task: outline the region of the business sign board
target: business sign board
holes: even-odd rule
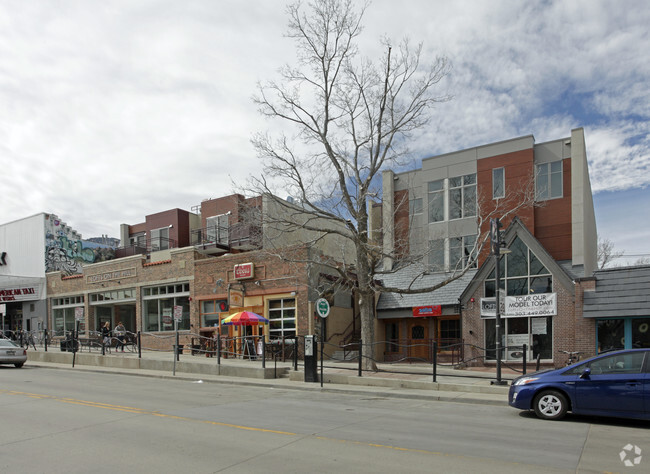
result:
[[[234,276],[235,280],[239,280],[250,279],[254,277],[254,263],[245,263],[243,264],[239,264],[234,266]]]
[[[0,302],[17,301],[27,301],[32,300],[39,299],[40,294],[39,287],[33,287],[22,287],[14,288],[0,289]]]
[[[500,315],[505,318],[512,317],[530,317],[553,316],[557,314],[557,293],[545,293],[543,294],[533,294],[517,296],[508,296],[500,298]],[[496,316],[496,298],[481,298],[481,318],[490,318]]]
[[[442,316],[442,305],[429,305],[427,306],[412,307],[413,315],[415,317]]]

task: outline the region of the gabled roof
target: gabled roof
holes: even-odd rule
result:
[[[377,304],[377,310],[403,309],[429,305],[454,305],[459,303],[459,297],[467,285],[475,275],[476,270],[469,270],[466,274],[432,292],[413,294],[382,293]],[[378,278],[386,287],[407,288],[417,276],[417,280],[410,286],[414,289],[424,288],[434,286],[451,277],[452,273],[428,273],[422,274],[421,266],[411,265]]]
[[[595,291],[584,291],[583,318],[610,317],[650,316],[650,265],[616,268],[595,271],[594,276],[596,280]]]
[[[573,293],[575,289],[572,276],[556,261],[553,258],[533,235],[518,217],[515,217],[505,232],[504,239],[507,248],[518,236],[540,261],[553,275],[554,283],[558,283]],[[494,268],[494,258],[490,257],[483,264],[460,297],[464,304],[483,282]]]

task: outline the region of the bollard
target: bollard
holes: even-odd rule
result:
[[[44,329],[44,351],[47,352],[48,340],[48,333],[47,329]]]
[[[437,360],[438,346],[437,341],[434,341],[433,344],[433,358],[432,356],[433,362],[433,382],[435,383],[437,379]]]
[[[262,337],[262,368],[265,368],[266,350],[265,338],[262,334],[261,339]],[[276,365],[277,367],[277,363],[276,361]],[[274,378],[277,378],[277,374],[276,377]]]
[[[536,371],[539,371],[540,369],[540,356],[539,352],[536,358]]]
[[[527,371],[527,345],[525,344],[523,344],[523,375],[526,375]]]
[[[218,365],[220,365],[221,357],[221,337],[219,334],[219,336],[217,339],[217,357]]]
[[[294,371],[297,371],[298,369],[298,337],[297,335],[294,339],[293,358]]]
[[[140,358],[142,357],[141,352],[141,347],[142,349],[141,342],[141,334],[139,330],[137,334],[138,353],[138,355],[139,359]]]
[[[360,339],[358,346],[358,376],[362,378],[362,368],[363,348],[363,344],[361,340]]]

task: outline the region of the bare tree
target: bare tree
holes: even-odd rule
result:
[[[615,250],[614,244],[611,240],[607,239],[601,239],[599,236],[598,241],[597,255],[598,263],[598,268],[603,269],[613,265],[614,260],[623,256],[624,252]]]
[[[382,40],[383,53],[377,63],[361,56],[357,43],[366,4],[357,13],[350,0],[314,0],[307,6],[297,2],[288,7],[288,37],[296,41],[297,65],[282,67],[279,80],[260,84],[254,100],[262,114],[289,126],[290,132],[274,138],[267,134],[257,134],[252,141],[263,164],[263,175],[251,178],[249,191],[266,195],[281,212],[276,213],[275,227],[285,233],[295,230],[310,232],[315,243],[324,239],[339,238],[336,259],[321,254],[316,263],[330,268],[348,288],[354,289],[358,298],[362,338],[368,349],[363,352],[374,356],[374,305],[377,292],[418,293],[432,291],[462,276],[477,258],[487,238],[485,232],[478,236],[471,258],[451,273],[445,282],[429,288],[384,288],[378,281],[380,263],[386,255],[371,237],[369,223],[369,202],[381,199],[381,172],[387,169],[398,169],[405,164],[408,154],[408,137],[428,123],[432,107],[451,98],[434,90],[450,69],[447,59],[441,56],[429,64],[421,64],[422,44],[413,46],[405,39],[396,46],[386,39]],[[293,203],[280,198],[280,194],[293,196],[298,201]],[[366,359],[366,368],[374,368],[371,358]],[[485,217],[501,211],[495,209],[481,215]],[[478,222],[479,229],[487,228]]]

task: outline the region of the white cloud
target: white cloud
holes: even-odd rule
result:
[[[259,117],[251,100],[257,81],[272,78],[279,67],[296,59],[290,40],[282,36],[287,27],[283,1],[207,1],[180,2],[167,0],[92,2],[35,0],[0,4],[0,156],[5,168],[0,223],[40,212],[55,212],[86,237],[101,234],[118,235],[120,222],[138,223],[148,214],[175,207],[189,209],[205,198],[232,193],[231,178],[241,183],[248,174],[261,172],[249,140],[253,133],[277,126]],[[645,1],[626,2],[625,7],[614,1],[423,1],[375,0],[368,10],[361,44],[363,51],[376,58],[381,34],[424,42],[424,58],[447,55],[453,63],[452,75],[441,85],[440,94],[451,93],[455,98],[435,109],[430,127],[417,135],[411,147],[418,158],[532,133],[539,142],[569,135],[572,127],[585,127],[593,191],[624,189],[648,185],[650,150],[648,135],[650,57],[650,8]]]

